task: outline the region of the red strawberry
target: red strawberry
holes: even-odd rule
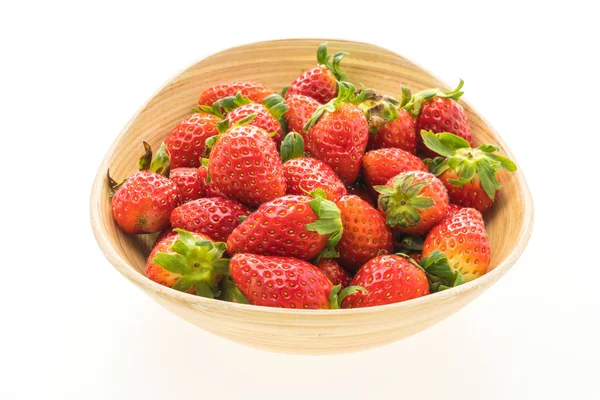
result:
[[[310,263],[294,258],[265,256],[243,253],[233,255],[230,265],[231,276],[239,289],[249,301],[250,304],[271,307],[308,309],[326,309],[331,307],[329,299],[333,285],[321,271]]]
[[[216,186],[225,196],[239,201],[251,207],[257,207],[261,204],[284,195],[286,190],[285,179],[283,175],[282,163],[274,143],[265,130],[252,126],[234,126],[218,138],[210,153],[209,168],[210,175]]]
[[[334,285],[339,285],[343,288],[349,286],[351,279],[350,275],[342,268],[339,265],[334,259],[321,259],[316,265],[327,277]]]
[[[183,167],[175,169],[170,172],[170,180],[174,182],[179,189],[182,201],[180,202],[185,203],[206,196],[207,188],[208,184],[206,182],[206,170],[203,166],[201,169],[197,168],[187,168]]]
[[[247,124],[255,126],[263,129],[271,135],[278,149],[283,138],[283,131],[280,120],[288,109],[284,102],[283,98],[277,94],[273,94],[265,98],[262,104],[252,103],[252,101],[239,93],[234,97],[230,97],[223,99],[221,103],[223,107],[228,113],[228,118],[231,124],[241,121],[253,114],[257,115]]]
[[[304,148],[302,136],[295,132],[290,132],[286,137],[281,148],[281,155],[284,162],[283,169],[286,180],[288,194],[301,195],[319,188],[323,190],[326,194],[328,199],[335,202],[346,194],[346,189],[338,177],[328,165],[316,159],[304,157]]]
[[[221,258],[225,250],[225,244],[221,242],[213,242],[206,236],[177,229],[173,233],[164,237],[160,242],[156,243],[148,259],[146,267],[146,274],[152,280],[160,284],[183,292],[194,293],[204,297],[215,298],[219,293],[218,284],[224,275],[228,273],[229,260]]]
[[[325,194],[321,191],[316,191],[315,197],[288,195],[263,204],[234,230],[227,241],[227,246],[230,254],[243,253],[248,253],[277,256],[291,256],[299,259],[308,260],[315,258],[323,252],[324,257],[336,256],[334,248],[341,234],[342,225],[339,211],[333,202],[325,200]]]
[[[457,88],[450,92],[444,92],[440,89],[428,89],[413,95],[411,101],[404,107],[416,117],[416,133],[421,132],[423,130],[430,130],[434,133],[449,132],[454,134],[464,139],[470,144],[472,144],[472,136],[468,123],[468,119],[465,110],[457,101],[463,94],[461,90],[464,82],[461,80]],[[418,140],[418,146],[426,156],[432,158],[436,156],[436,152],[426,148],[421,140]]]
[[[367,120],[362,111],[353,102],[360,103],[361,95],[356,96],[354,85],[343,81],[339,86],[339,97],[319,108],[304,127],[306,152],[311,156],[324,162],[332,168],[343,182],[350,183],[355,181],[360,171],[362,157],[365,151],[368,139],[369,131]]]
[[[210,137],[217,135],[218,131],[216,125],[221,119],[217,116],[202,112],[203,113],[195,113],[178,124],[168,136],[165,140],[165,144],[169,152],[171,159],[171,168],[188,167],[199,167],[201,164],[200,160],[203,154],[206,150],[205,141]]]
[[[378,194],[371,188],[378,185],[384,185],[392,178],[402,172],[413,171],[427,171],[427,166],[416,156],[406,151],[396,148],[386,148],[367,152],[362,159],[362,166],[363,176],[370,189],[373,196],[377,198]]]
[[[248,216],[250,212],[246,207],[234,200],[217,197],[211,198],[201,198],[182,205],[176,208],[171,214],[170,220],[173,228],[180,228],[189,231],[204,234],[217,241],[226,241],[230,234],[240,223],[240,217]]]
[[[239,91],[243,97],[247,97],[254,102],[261,104],[266,97],[273,94],[273,90],[262,84],[250,81],[239,81],[230,83],[218,85],[204,90],[200,96],[198,104],[201,106],[208,106],[210,107],[219,100],[229,96],[235,96]]]
[[[342,308],[356,308],[376,306],[400,302],[420,297],[429,294],[429,284],[425,272],[419,267],[403,257],[396,255],[382,255],[372,259],[359,269],[351,284],[363,287],[368,291],[349,295],[342,301]]]
[[[423,246],[423,259],[421,264],[427,272],[442,279],[436,283],[445,287],[454,286],[474,279],[485,274],[489,266],[490,258],[490,247],[481,213],[472,208],[463,208],[452,216],[444,219],[441,223],[432,229],[425,239]]]
[[[374,187],[380,194],[378,202],[379,209],[386,217],[386,224],[395,231],[410,234],[422,234],[426,233],[446,216],[448,203],[448,194],[442,182],[430,173],[421,171],[410,171],[401,173],[388,181],[386,185]]]
[[[160,174],[167,172],[169,167],[169,159],[163,144],[157,153],[156,158],[152,161],[152,151],[149,145],[144,141],[145,153],[139,160],[140,171],[134,174],[121,184],[117,184],[109,175],[108,180],[109,185],[114,192],[111,202],[113,218],[119,227],[125,232],[134,234],[158,232],[169,226],[169,217],[172,210],[180,204],[181,198],[177,185]]]
[[[313,98],[301,95],[294,95],[286,94],[286,103],[289,108],[284,117],[289,131],[294,131],[304,135],[303,128],[321,104],[315,100]]]
[[[337,93],[337,81],[346,79],[344,74],[339,70],[339,64],[343,57],[348,54],[345,52],[337,52],[333,57],[327,55],[327,43],[322,43],[317,50],[317,56],[318,66],[305,72],[294,81],[287,90],[286,97],[290,95],[302,95],[311,97],[321,103],[327,103],[336,97]]]
[[[388,148],[398,148],[413,154],[416,152],[416,121],[405,109],[398,109],[398,116],[394,119],[385,123],[377,130],[375,134],[371,134],[369,138],[369,147],[373,149]]]
[[[517,170],[516,165],[508,158],[495,154],[499,150],[498,146],[486,144],[474,149],[463,139],[450,133],[444,132],[436,135],[429,131],[422,131],[421,134],[426,145],[433,150],[447,158],[443,159],[439,157],[434,160],[430,167],[431,172],[440,178],[446,187],[451,201],[465,207],[472,207],[484,213],[493,203],[498,190],[502,187],[499,182],[499,173],[502,168],[512,173]]]
[[[392,235],[390,229],[386,226],[384,217],[380,213],[359,197],[351,195],[348,195],[343,197],[336,203],[340,210],[342,219],[343,229],[343,234],[336,248],[340,254],[339,263],[350,271],[355,271],[370,259],[382,253],[392,253]]]
[[[450,217],[457,213],[459,211],[464,207],[454,204],[450,204],[452,203],[448,204],[447,210],[446,217]]]
[[[378,95],[373,89],[366,89],[365,99],[359,106],[363,111],[368,120],[370,129],[369,144],[369,149],[390,148],[399,148],[408,152],[414,154],[416,150],[416,134],[415,130],[416,122],[415,118],[408,112],[401,107],[407,103],[410,98],[410,92],[404,85],[402,88],[402,100],[399,101],[389,96]]]

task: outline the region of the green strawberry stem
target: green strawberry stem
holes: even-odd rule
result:
[[[290,86],[288,85],[287,85],[283,87],[281,92],[281,96],[285,97],[287,92],[288,91]]]
[[[283,163],[291,159],[297,158],[301,158],[305,156],[304,149],[304,142],[303,137],[299,134],[295,132],[291,132],[287,134],[282,142],[280,151],[281,159]]]
[[[266,97],[263,101],[263,105],[275,119],[280,120],[290,107],[285,104],[283,97],[277,94],[273,94]]]
[[[418,225],[421,219],[421,216],[418,210],[430,208],[434,205],[434,201],[430,198],[425,196],[419,196],[422,189],[431,182],[422,182],[414,183],[414,174],[406,174],[406,175],[395,177],[392,188],[386,185],[373,186],[374,190],[381,194],[379,198],[379,204],[386,215],[386,224],[391,227],[398,227],[406,228]]]
[[[409,102],[404,105],[404,109],[410,112],[414,117],[418,117],[420,114],[421,108],[424,101],[435,97],[446,98],[457,100],[464,94],[461,90],[465,82],[461,79],[458,85],[453,91],[445,92],[438,88],[433,88],[424,90],[417,93],[412,96]]]
[[[330,304],[331,309],[340,309],[343,301],[347,296],[357,293],[360,291],[368,294],[368,291],[364,287],[360,286],[349,286],[343,289],[342,290],[341,285],[337,285],[332,288],[331,293],[329,298]]]
[[[147,170],[168,177],[170,170],[170,157],[167,151],[165,144],[163,142],[161,145],[155,156],[153,158],[153,152],[151,146],[147,142],[143,141],[145,151],[143,155],[139,158],[138,164],[138,168],[140,171]]]
[[[423,258],[419,266],[426,272],[430,286],[430,292],[436,292],[440,291],[463,284],[465,281],[461,273],[457,271],[453,272],[449,265],[447,257],[440,250],[434,250],[429,257]]]
[[[250,304],[248,300],[242,293],[231,278],[232,277],[227,277],[222,280],[221,285],[221,293],[219,297],[220,300],[237,303],[246,304]]]
[[[317,108],[311,117],[303,127],[303,131],[305,132],[317,123],[320,118],[327,112],[333,112],[337,110],[340,103],[349,103],[359,105],[364,102],[366,95],[366,91],[363,87],[357,94],[355,85],[349,82],[339,81],[336,84],[338,89],[338,93],[337,97]]]
[[[374,89],[365,89],[365,93],[364,100],[358,105],[369,122],[369,130],[371,134],[376,134],[383,125],[388,122],[398,118],[398,109],[401,105],[401,102],[390,96],[379,95]]]
[[[221,107],[228,113],[234,109],[246,104],[254,103],[249,98],[242,95],[241,91],[234,96],[230,96],[223,98],[218,101],[220,107]]]
[[[332,60],[332,56],[328,55],[327,48],[328,43],[324,42],[318,47],[317,52],[317,60],[319,65],[323,65],[335,75],[336,79],[341,81],[346,79],[346,75],[340,70],[340,62],[348,53],[342,51],[335,53]]]
[[[335,247],[340,240],[343,232],[343,226],[341,218],[341,212],[335,203],[327,199],[326,193],[319,188],[309,193],[314,198],[309,203],[314,212],[316,213],[319,219],[305,226],[307,230],[316,232],[321,235],[330,235],[326,248],[317,256],[316,263],[322,258],[338,258],[339,254]]]
[[[477,148],[472,148],[467,141],[453,134],[446,132],[436,134],[431,131],[422,130],[421,134],[424,143],[428,148],[444,157],[438,157],[431,161],[429,168],[431,173],[438,176],[450,168],[458,175],[459,179],[453,179],[448,182],[455,186],[461,186],[472,181],[475,176],[479,178],[482,187],[489,198],[494,201],[496,191],[502,187],[497,179],[497,175],[501,169],[513,172],[517,170],[516,164],[508,158],[494,153],[499,151],[499,146],[488,144],[481,145]]]
[[[190,232],[180,229],[174,229],[180,236],[170,249],[177,254],[157,253],[152,262],[173,273],[182,275],[172,289],[186,292],[193,287],[198,295],[210,298],[214,298],[219,296],[218,280],[229,275],[229,260],[222,257],[226,250],[226,245],[222,242],[212,242],[208,240],[197,240]]]
[[[139,158],[138,163],[138,167],[139,171],[148,170],[150,167],[151,162],[153,153],[150,145],[145,141],[143,141],[144,150],[144,154]]]
[[[214,115],[222,119],[224,116],[222,103],[222,99],[221,99],[217,101],[211,106],[201,105],[198,106],[199,109],[192,109],[192,112],[197,113],[201,112],[201,111],[209,114]]]

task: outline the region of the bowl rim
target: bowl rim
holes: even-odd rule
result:
[[[262,312],[291,316],[308,314],[314,317],[336,315],[358,315],[385,312],[392,309],[410,308],[431,302],[438,302],[467,293],[492,284],[506,273],[513,266],[525,249],[533,231],[534,217],[533,199],[520,165],[503,139],[489,122],[468,102],[461,99],[482,121],[494,135],[505,152],[520,168],[514,173],[522,192],[522,199],[524,214],[523,222],[516,244],[506,258],[491,271],[474,280],[453,288],[406,301],[370,307],[345,309],[326,309],[314,310],[282,308],[242,304],[207,298],[178,291],[156,283],[135,269],[115,251],[99,222],[101,220],[99,207],[95,207],[96,201],[106,189],[106,173],[109,159],[132,124],[156,95],[164,90],[172,81],[205,59],[235,50],[267,43],[280,42],[300,42],[308,40],[323,42],[350,43],[379,49],[407,60],[446,86],[448,85],[427,69],[391,50],[370,43],[343,39],[303,38],[290,38],[252,42],[228,48],[208,55],[179,71],[150,96],[148,100],[139,108],[122,129],[106,152],[95,176],[90,197],[90,221],[95,238],[106,259],[124,276],[138,286],[152,289],[154,293],[162,297],[170,297],[185,303],[195,303],[200,307],[207,306],[224,310],[261,313]]]

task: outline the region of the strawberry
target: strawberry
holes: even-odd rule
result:
[[[446,216],[448,203],[448,194],[442,182],[430,173],[421,171],[410,171],[401,173],[388,181],[386,185],[373,187],[380,194],[378,202],[379,210],[386,216],[386,224],[397,232],[417,235],[426,233]]]
[[[172,210],[180,204],[181,200],[179,189],[176,184],[160,174],[169,172],[169,158],[163,143],[154,160],[152,160],[152,151],[149,145],[144,141],[145,153],[139,160],[140,171],[132,175],[119,185],[108,174],[108,182],[113,194],[111,201],[113,218],[119,227],[125,232],[134,234],[158,232],[169,226],[169,217]]]
[[[342,266],[350,271],[355,271],[370,259],[382,253],[392,253],[392,235],[390,229],[386,226],[384,217],[380,213],[359,197],[352,195],[346,195],[336,203],[341,213],[343,228],[343,234],[336,248],[340,254],[339,261]]]
[[[313,98],[301,95],[294,95],[286,94],[286,103],[289,107],[288,111],[284,114],[285,121],[289,130],[304,134],[303,128],[321,104]]]
[[[403,107],[410,112],[416,119],[416,133],[421,132],[423,130],[431,130],[433,133],[448,132],[452,133],[464,139],[470,144],[472,144],[472,136],[468,123],[468,119],[465,110],[457,101],[463,94],[461,90],[464,83],[461,79],[459,85],[453,91],[445,92],[437,88],[424,90],[412,96],[411,101]],[[426,156],[432,158],[436,156],[436,152],[427,148],[421,140],[418,140],[418,146]]]
[[[326,194],[328,199],[335,202],[346,194],[346,189],[341,181],[328,165],[316,159],[304,157],[304,148],[302,136],[295,132],[290,132],[286,137],[282,145],[281,152],[282,161],[284,161],[283,170],[287,186],[287,194],[301,195],[319,188],[323,190]]]
[[[362,94],[355,95],[355,86],[347,82],[339,82],[339,96],[330,102],[319,107],[304,127],[306,152],[312,157],[321,160],[330,166],[343,182],[350,184],[355,181],[360,171],[361,160],[366,148],[369,132],[367,120],[365,116],[358,106],[353,104],[362,102]]]
[[[363,111],[368,120],[370,129],[369,144],[369,149],[392,148],[399,148],[413,154],[416,152],[416,119],[407,111],[402,108],[410,98],[410,92],[404,85],[402,88],[402,100],[398,101],[392,97],[380,95],[371,89],[366,89],[365,99],[359,106]]]
[[[254,126],[243,125],[233,127],[219,136],[211,151],[208,166],[210,176],[221,193],[228,197],[239,201],[250,207],[257,207],[261,204],[284,195],[286,190],[285,179],[283,175],[282,163],[274,143],[266,132],[262,129]]]
[[[208,184],[206,182],[206,168],[203,167],[199,168],[187,168],[184,167],[180,168],[174,168],[168,178],[175,183],[179,189],[179,192],[181,196],[181,203],[186,203],[206,196],[207,188]]]
[[[184,204],[176,208],[171,214],[170,221],[173,228],[180,228],[189,231],[204,234],[214,240],[221,241],[226,241],[231,232],[240,224],[240,218],[250,215],[250,211],[246,207],[234,200],[217,197],[211,198],[202,198]]]
[[[464,207],[455,204],[449,203],[447,209],[446,217],[450,217],[457,213],[459,211]]]
[[[306,309],[321,309],[338,308],[345,297],[364,289],[359,287],[348,287],[341,290],[340,286],[334,286],[321,270],[308,262],[294,258],[266,256],[244,253],[233,255],[230,264],[230,272],[233,280],[242,294],[246,297],[250,304],[271,307]]]
[[[416,156],[406,151],[396,148],[386,148],[369,151],[365,154],[362,160],[362,170],[364,179],[369,187],[372,196],[377,197],[378,195],[372,188],[378,185],[384,185],[392,178],[402,172],[413,171],[427,171],[427,166]]]
[[[337,255],[334,249],[341,235],[342,226],[340,212],[335,203],[327,200],[324,191],[318,190],[313,193],[315,197],[290,195],[284,196],[263,204],[247,218],[232,232],[227,241],[227,246],[230,254],[243,253],[277,256],[292,256],[299,259],[309,260],[321,255],[329,258]]]
[[[499,173],[502,168],[512,173],[517,170],[517,166],[509,159],[494,153],[499,151],[499,146],[485,144],[473,149],[466,140],[447,132],[436,134],[430,131],[422,131],[421,134],[426,146],[446,158],[437,157],[430,166],[430,171],[442,181],[446,187],[451,201],[465,207],[472,207],[483,213],[494,203],[496,192],[502,187],[499,182]]]
[[[207,113],[202,112],[195,113],[178,124],[167,137],[164,142],[171,158],[171,168],[190,167],[198,167],[202,164],[200,160],[206,149],[205,142],[208,138],[218,134],[216,124],[220,121],[219,117]]]
[[[338,263],[333,259],[321,259],[315,266],[320,269],[334,285],[339,285],[343,288],[348,287],[352,279],[346,270],[340,267]]]
[[[365,288],[368,293],[362,292],[349,295],[342,301],[342,308],[356,308],[376,306],[400,302],[424,296],[430,293],[427,277],[423,269],[401,256],[397,255],[382,255],[372,259],[360,268],[353,279],[350,285],[357,285]]]
[[[206,106],[210,107],[219,100],[231,96],[235,96],[238,92],[252,101],[256,103],[262,103],[267,96],[274,94],[274,91],[265,85],[256,82],[248,81],[238,81],[230,83],[218,85],[204,90],[201,94],[198,102],[199,106]]]
[[[229,260],[221,258],[226,248],[223,242],[213,242],[207,237],[201,234],[192,233],[176,228],[173,233],[164,237],[160,242],[156,243],[148,259],[146,267],[146,274],[152,280],[160,284],[183,292],[194,293],[203,297],[216,298],[220,293],[218,285],[224,275],[228,275]]]
[[[253,103],[249,98],[244,97],[239,93],[235,96],[222,99],[220,104],[228,114],[227,115],[230,123],[234,124],[248,117],[252,114],[256,114],[255,118],[250,121],[248,125],[256,126],[263,129],[270,134],[274,134],[272,137],[278,149],[283,138],[283,129],[280,121],[282,117],[288,109],[288,107],[281,96],[273,94],[265,98],[262,104]]]
[[[423,259],[421,264],[428,273],[440,279],[432,283],[432,289],[439,290],[470,281],[486,273],[490,260],[490,247],[481,213],[472,208],[463,208],[450,217],[446,218],[429,232],[423,244]]]
[[[327,43],[322,43],[317,50],[317,56],[318,66],[305,72],[296,79],[286,91],[286,98],[290,95],[302,95],[311,97],[321,103],[327,103],[337,96],[337,81],[346,79],[344,74],[339,70],[340,60],[349,53],[343,52],[338,52],[332,57],[327,54]]]

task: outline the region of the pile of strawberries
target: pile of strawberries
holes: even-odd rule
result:
[[[211,87],[201,93],[197,109],[172,130],[153,158],[149,145],[139,161],[139,171],[120,184],[111,179],[113,216],[120,229],[131,234],[160,233],[147,260],[147,278],[174,289],[206,297],[263,306],[310,309],[367,307],[404,301],[462,284],[485,274],[490,262],[490,249],[482,215],[493,203],[498,190],[500,170],[516,171],[515,163],[497,154],[499,147],[488,144],[472,148],[472,137],[465,111],[458,102],[463,82],[451,93],[432,88],[414,94],[402,86],[400,100],[369,89],[357,89],[339,69],[344,52],[329,56],[325,43],[317,50],[318,66],[303,73],[279,95],[265,85],[254,82],[234,82]]]

